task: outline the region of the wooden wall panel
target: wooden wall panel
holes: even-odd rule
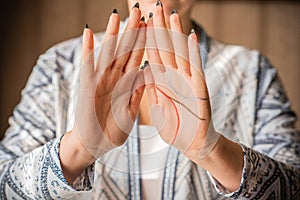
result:
[[[290,99],[292,103],[292,106],[297,113],[300,118],[300,47],[300,17],[299,13],[300,9],[300,4],[290,3],[285,3],[279,2],[273,3],[269,2],[265,4],[264,15],[264,33],[263,37],[264,45],[262,51],[269,58],[271,62],[278,70],[283,83]],[[298,120],[297,126],[300,127],[300,120]]]
[[[219,16],[219,4],[216,3],[211,1],[204,1],[200,3],[198,3],[196,4],[192,12],[192,16],[197,22],[203,26],[209,35],[215,38],[218,38],[219,24],[218,26]]]
[[[40,0],[38,10],[39,8],[39,27],[38,27],[40,34],[40,41],[41,49],[45,50],[51,46],[61,41],[75,37],[79,36],[83,29],[84,23],[85,25],[84,18],[84,10],[81,8],[84,8],[84,2],[81,0],[72,0],[72,4],[70,1],[54,0],[48,1],[50,0]]]
[[[112,0],[108,1],[100,0],[72,0],[71,4],[69,0],[12,0],[1,5],[0,19],[1,27],[5,27],[5,31],[1,31],[0,78],[0,137],[7,127],[7,119],[11,114],[13,108],[19,100],[21,90],[24,86],[31,69],[39,55],[54,44],[67,39],[81,35],[84,24],[88,23],[96,32],[104,30],[110,13],[113,8],[117,8],[123,19],[127,14],[126,0]],[[300,62],[300,4],[295,1],[219,1],[212,1],[202,0],[197,2],[192,13],[196,21],[200,22],[210,35],[219,40],[228,43],[244,45],[250,48],[258,49],[266,55],[277,68],[296,112],[300,117],[300,96],[299,92]],[[297,126],[300,128],[300,121]]]
[[[219,5],[218,24],[218,29],[217,38],[222,41],[227,43],[243,45],[253,49],[261,49],[261,29],[263,29],[262,24],[262,4],[258,4],[257,2],[253,1],[221,1]]]
[[[118,11],[121,17],[121,19],[124,19],[127,15],[128,12],[127,5],[126,1],[122,0],[115,0],[105,1],[105,4],[104,1],[94,0],[89,0],[89,3],[86,3],[85,8],[85,17],[86,23],[88,23],[93,29],[96,32],[105,30],[109,15],[110,15],[115,7]]]

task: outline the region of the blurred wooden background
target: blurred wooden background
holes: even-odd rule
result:
[[[21,90],[24,86],[38,56],[55,43],[80,35],[84,24],[87,23],[96,31],[104,30],[109,15],[113,8],[117,8],[123,18],[127,15],[127,6],[125,0],[29,0],[2,1],[0,10],[1,36],[0,60],[0,139],[8,126],[7,121],[19,99]],[[293,109],[300,115],[300,36],[300,4],[295,1],[223,1],[215,1],[199,0],[193,10],[193,17],[204,26],[210,35],[226,43],[238,44],[259,50],[271,60],[278,70],[291,101]],[[296,124],[300,129],[300,122]]]

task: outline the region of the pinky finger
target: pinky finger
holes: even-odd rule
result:
[[[200,51],[200,47],[199,45],[197,36],[193,30],[192,29],[191,33],[188,38],[189,59],[190,61],[190,69],[192,76],[200,73],[201,76],[205,76],[204,75],[202,68],[202,64]]]
[[[82,50],[82,64],[81,75],[85,77],[83,78],[90,78],[94,73],[94,38],[92,30],[88,28],[87,24],[86,26],[83,33]]]

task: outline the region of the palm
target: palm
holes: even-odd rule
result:
[[[94,59],[94,40],[92,30],[86,29],[83,38],[83,61],[80,76],[75,121],[73,132],[78,135],[81,141],[90,154],[97,158],[116,146],[122,145],[127,138],[131,130],[138,111],[139,104],[144,89],[143,84],[143,77],[139,68],[144,51],[145,39],[145,23],[140,20],[141,13],[139,9],[133,9],[128,22],[126,29],[122,35],[118,38],[120,20],[118,14],[112,14],[107,29],[104,41],[96,61]]]
[[[150,112],[151,112],[152,123],[155,125],[164,141],[175,146],[182,151],[189,151],[187,150],[198,148],[206,135],[210,121],[211,116],[210,111],[210,107],[208,99],[208,94],[205,83],[201,75],[190,76],[186,74],[182,74],[177,69],[167,68],[165,72],[163,72],[154,65],[145,69],[147,89],[151,104]],[[197,88],[196,90],[192,88]]]
[[[150,19],[147,24],[147,53],[151,66],[145,69],[145,80],[150,107],[150,111],[152,123],[158,130],[164,141],[175,146],[175,147],[184,152],[198,150],[202,148],[208,131],[211,124],[211,110],[208,96],[208,93],[201,62],[199,45],[195,34],[190,34],[188,38],[183,32],[178,14],[170,16],[171,33],[166,27],[162,8],[158,7],[154,13],[153,19]]]

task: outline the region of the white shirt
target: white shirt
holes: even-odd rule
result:
[[[150,199],[152,200],[161,199],[162,189],[162,182],[165,162],[168,151],[168,144],[163,141],[160,136],[155,127],[143,125],[139,125],[140,137],[141,164],[142,180],[142,187],[143,199]]]

